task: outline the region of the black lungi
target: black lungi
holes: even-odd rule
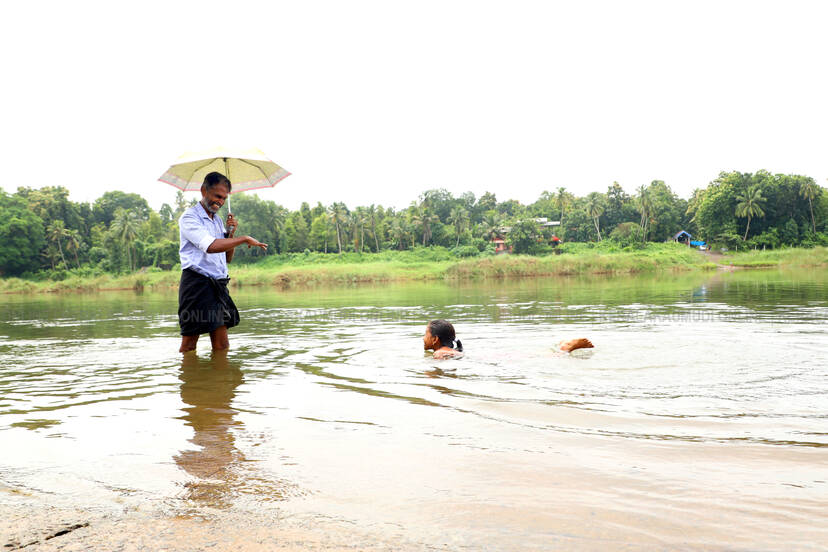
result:
[[[205,276],[191,269],[187,268],[182,271],[179,289],[179,307],[178,312],[181,335],[198,335],[211,332],[222,326],[229,328],[238,325],[240,319],[238,310],[230,296],[227,287],[230,278],[215,279]]]

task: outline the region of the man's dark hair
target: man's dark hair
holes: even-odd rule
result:
[[[202,187],[203,191],[209,191],[217,185],[222,184],[226,185],[229,194],[232,190],[232,186],[230,181],[227,177],[222,174],[218,172],[211,172],[206,175],[203,182]]]
[[[433,320],[428,323],[428,327],[431,335],[437,337],[440,341],[442,346],[453,348],[459,351],[463,351],[462,343],[456,337],[455,330],[452,324],[445,320],[440,319],[436,320]]]

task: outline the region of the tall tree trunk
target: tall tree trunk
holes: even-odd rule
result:
[[[58,244],[61,257],[62,260],[65,268],[68,268],[68,264],[67,264],[63,253],[60,239],[58,239],[57,242]]]
[[[750,216],[746,217],[748,218],[747,223],[746,230],[745,234],[743,238],[743,241],[747,241],[746,240],[748,234],[751,218]]]
[[[594,222],[596,229],[598,237],[598,242],[602,241],[600,232],[598,218],[596,217],[594,217]]]
[[[336,227],[337,240],[338,248],[338,253],[341,254],[342,252],[342,247],[340,234],[339,223],[337,222],[335,223]]]
[[[813,212],[812,203],[810,196],[809,197],[809,204],[810,212],[812,220],[812,225],[813,233],[816,234],[815,225],[815,220]]]
[[[375,225],[372,221],[372,233],[374,237],[375,240],[376,252],[380,251],[379,245],[376,233]]]

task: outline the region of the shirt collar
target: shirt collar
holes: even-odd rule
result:
[[[199,200],[195,206],[201,218],[209,219],[212,223],[213,219],[214,221],[215,215],[212,219],[209,215],[203,205]]]

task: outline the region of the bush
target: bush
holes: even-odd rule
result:
[[[480,252],[476,246],[470,245],[461,245],[463,246],[458,246],[451,249],[452,255],[458,258],[467,258],[479,256]]]
[[[828,246],[828,233],[819,232],[815,234],[813,232],[809,232],[807,235],[803,236],[800,246],[810,248],[821,246]]]
[[[107,250],[102,247],[93,247],[89,249],[88,254],[89,260],[91,263],[96,265],[106,258],[107,254]]]
[[[753,249],[763,249],[768,248],[773,249],[778,248],[781,242],[777,228],[773,228],[766,231],[761,234],[750,239],[744,242],[746,247]]]
[[[68,275],[68,271],[61,269],[56,269],[54,270],[48,271],[48,278],[53,281],[60,281],[65,280]]]
[[[631,222],[625,222],[619,224],[610,234],[610,240],[625,248],[629,247],[632,249],[641,249],[644,247],[643,236],[643,231],[638,223]]]

